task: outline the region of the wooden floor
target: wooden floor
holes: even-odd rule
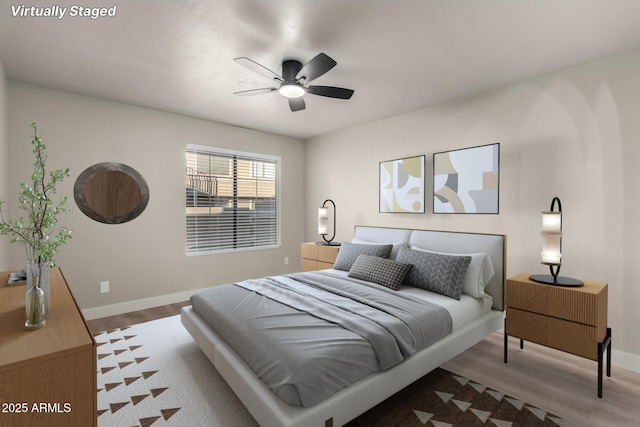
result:
[[[519,340],[510,338],[509,345],[508,365],[503,363],[503,334],[495,333],[460,355],[445,363],[442,367],[526,402],[554,413],[564,419],[563,427],[623,427],[640,426],[640,374],[612,366],[612,378],[604,377],[603,398],[597,398],[597,363],[592,361],[534,344],[525,342],[524,350],[519,350]],[[185,302],[126,314],[88,321],[89,326],[94,334],[99,332],[178,314],[182,306],[189,305]]]
[[[87,321],[88,326],[94,335],[101,332],[145,322],[175,315],[180,313],[180,309],[184,306],[189,305],[188,301],[182,302],[128,313],[97,319]]]
[[[565,420],[564,427],[570,426],[581,427],[640,426],[640,373],[629,371],[612,365],[611,378],[604,376],[603,385],[603,398],[597,398],[597,362],[575,356],[531,343],[525,342],[523,351],[519,347],[519,339],[509,338],[508,364],[503,363],[503,334],[495,333],[465,352],[445,363],[442,367],[519,399],[554,413]]]

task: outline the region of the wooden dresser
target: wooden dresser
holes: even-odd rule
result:
[[[304,243],[301,246],[301,271],[309,271],[332,268],[338,254],[340,246],[319,245],[314,242]]]
[[[51,271],[51,314],[44,327],[36,330],[24,329],[25,315],[25,285],[5,287],[9,273],[0,273],[0,427],[42,427],[97,426],[97,385],[96,344],[60,269],[55,267]]]
[[[601,398],[603,352],[607,349],[607,375],[610,376],[611,350],[611,329],[607,327],[608,303],[608,284],[585,280],[582,287],[567,287],[548,285],[529,280],[530,273],[522,273],[507,280],[506,297],[505,341],[504,358],[507,363],[507,336],[521,338],[521,348],[523,348],[522,340],[533,342],[573,354],[599,362],[598,393]]]

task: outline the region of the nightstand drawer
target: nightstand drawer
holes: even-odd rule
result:
[[[544,345],[547,345],[547,329],[548,325],[546,316],[517,309],[511,307],[507,307],[506,318],[506,331],[507,335],[518,337],[522,339]]]
[[[319,255],[319,246],[314,243],[305,243],[301,245],[301,257],[304,258],[308,259],[317,260]]]
[[[506,303],[507,307],[517,308],[531,312],[546,315],[547,313],[547,286],[543,286],[529,281],[528,277],[520,279],[520,275],[507,280],[506,291]]]
[[[311,259],[301,258],[301,271],[313,271],[332,268],[334,263],[332,262],[325,262],[317,260]]]
[[[602,337],[597,337],[597,331],[595,327],[568,321],[549,317],[547,331],[547,346],[593,360],[598,360],[598,343],[604,340],[606,333],[606,328]]]
[[[607,285],[596,282],[586,282],[577,293],[575,289],[558,287],[549,287],[547,300],[548,304],[548,315],[554,317],[584,324],[594,326],[599,324],[603,326],[602,330],[603,337],[606,330],[607,308]]]
[[[602,337],[606,332],[606,327],[608,296],[607,283],[584,281],[584,286],[577,288],[569,288],[546,285],[529,280],[530,273],[524,273],[507,280],[507,287],[506,302],[507,306],[531,312],[592,326],[600,325]]]
[[[604,341],[604,335],[599,338],[595,327],[555,318],[508,307],[507,311],[506,334],[528,341],[554,348],[563,351],[594,360],[598,359],[598,342]]]
[[[309,271],[332,268],[340,249],[340,246],[319,245],[313,242],[308,243],[303,243],[301,246],[301,271]]]
[[[319,245],[318,258],[319,261],[330,265],[324,268],[331,268],[335,262],[340,248],[339,246],[327,246]]]

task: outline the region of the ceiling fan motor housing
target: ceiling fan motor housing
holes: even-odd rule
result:
[[[285,60],[282,64],[282,75],[284,82],[291,84],[296,83],[296,76],[302,68],[302,64],[298,61],[294,60]]]

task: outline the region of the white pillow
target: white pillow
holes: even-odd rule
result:
[[[420,251],[451,255],[464,255],[473,257],[468,267],[463,280],[463,287],[462,292],[477,298],[482,298],[487,296],[484,292],[485,287],[495,274],[490,258],[486,253],[460,254],[447,253],[428,250],[412,245],[411,249]]]
[[[407,245],[403,242],[377,242],[365,241],[357,238],[353,238],[352,243],[359,244],[380,245],[384,245],[391,244],[393,247],[389,258],[395,260],[397,257],[399,251],[399,247]]]

